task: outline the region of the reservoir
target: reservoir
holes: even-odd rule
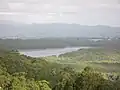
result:
[[[33,49],[23,50],[19,50],[20,54],[22,54],[33,57],[43,57],[55,55],[58,56],[61,54],[63,54],[69,52],[76,51],[80,49],[87,49],[91,47],[67,47],[65,48],[55,48],[41,49]]]

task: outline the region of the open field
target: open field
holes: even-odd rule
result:
[[[99,48],[96,48],[92,49],[84,49],[76,51],[75,51],[61,55],[58,57],[54,56],[46,57],[44,58],[50,62],[55,62],[61,64],[67,65],[72,67],[76,69],[77,71],[81,70],[87,66],[90,66],[94,68],[99,71],[104,72],[119,72],[120,70],[120,51],[114,50],[106,50]]]

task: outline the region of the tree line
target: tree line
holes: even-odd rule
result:
[[[0,90],[120,90],[120,83],[119,74],[115,76],[114,75],[110,75],[106,76],[108,78],[106,79],[102,73],[96,71],[91,67],[87,67],[82,70],[82,72],[76,72],[73,68],[59,64],[55,63],[47,62],[49,61],[44,60],[44,58],[34,58],[27,56],[18,54],[20,53],[14,50],[0,50]]]

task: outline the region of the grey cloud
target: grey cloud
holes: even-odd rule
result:
[[[4,20],[10,20],[24,22],[41,22],[45,23],[50,22],[64,22],[70,23],[89,24],[95,24],[120,25],[120,18],[119,20],[120,12],[120,6],[119,2],[120,0],[0,0],[0,20],[6,19]]]

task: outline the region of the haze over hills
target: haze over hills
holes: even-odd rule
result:
[[[14,37],[21,38],[34,38],[51,37],[111,37],[120,36],[120,27],[113,27],[100,25],[92,26],[83,25],[75,24],[56,23],[39,24],[34,23],[32,24],[26,24],[10,21],[0,21],[0,29],[1,33],[0,34],[0,38],[16,38]]]

